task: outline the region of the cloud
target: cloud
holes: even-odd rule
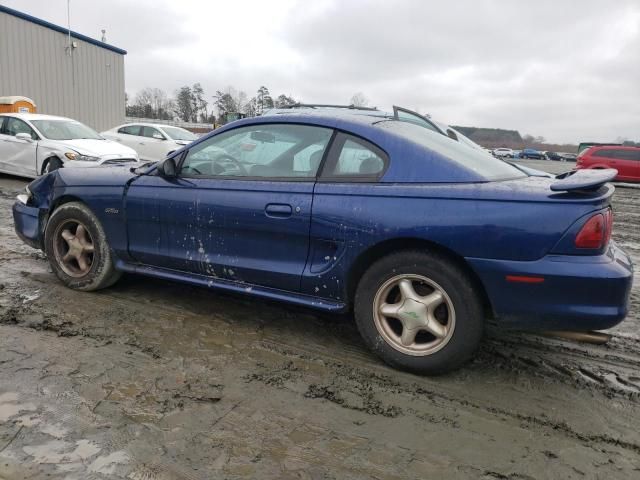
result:
[[[173,92],[180,86],[200,82],[209,95],[230,84],[251,94],[261,85],[268,85],[274,94],[287,93],[309,102],[346,103],[355,92],[363,92],[374,104],[387,109],[396,104],[432,114],[434,118],[453,124],[512,128],[556,141],[613,140],[620,136],[640,140],[640,3],[632,0],[583,0],[578,4],[568,0],[460,0],[445,2],[352,0],[348,1],[250,0],[230,2],[122,0],[71,1],[72,29],[99,38],[101,28],[106,28],[109,42],[127,50],[126,81],[129,93],[151,85]],[[66,0],[8,0],[7,5],[56,23],[66,25]]]

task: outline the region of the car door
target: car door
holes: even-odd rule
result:
[[[637,181],[640,177],[640,149],[628,148],[623,149],[616,149],[614,152],[614,156],[617,164],[616,168],[618,169],[620,179],[625,180]]]
[[[139,153],[142,159],[147,160],[161,160],[165,158],[170,148],[168,148],[168,142],[164,135],[156,128],[149,126],[143,126],[141,130],[141,137],[139,144]]]
[[[133,182],[127,194],[126,203],[130,254],[139,262],[186,272],[294,291],[299,290],[301,276],[307,260],[313,191],[317,171],[333,132],[329,128],[278,123],[247,126],[225,131],[199,142],[183,154],[177,177],[145,176]]]
[[[9,116],[5,116],[0,133],[0,168],[4,171],[20,175],[33,176],[38,174],[37,167],[37,141],[39,138],[36,132],[24,121],[15,117]],[[15,138],[19,133],[28,134],[31,139]]]

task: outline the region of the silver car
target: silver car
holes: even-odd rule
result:
[[[0,172],[33,178],[64,166],[85,167],[119,164],[135,164],[139,162],[138,154],[133,149],[112,141],[105,139],[89,127],[77,121],[68,118],[46,115],[23,113],[0,114]]]

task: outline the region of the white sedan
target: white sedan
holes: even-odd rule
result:
[[[141,123],[132,123],[118,126],[110,130],[101,133],[105,138],[119,142],[136,150],[143,161],[155,161],[162,160],[170,153],[187,145],[192,141],[198,138],[198,136],[189,131],[179,127],[159,124]]]
[[[502,157],[513,158],[514,156],[514,152],[512,149],[508,148],[497,148],[493,150],[493,154],[497,157]]]
[[[139,161],[137,153],[133,149],[105,139],[89,127],[77,121],[68,118],[46,115],[26,113],[0,114],[0,172],[33,178],[65,166],[88,167],[103,165],[135,164]]]

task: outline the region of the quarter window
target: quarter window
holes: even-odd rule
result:
[[[238,128],[213,136],[189,149],[181,168],[181,174],[187,176],[220,176],[274,178],[315,178],[323,156],[333,132],[331,129],[306,125],[284,124],[265,124]]]
[[[323,173],[323,177],[330,178],[351,178],[365,180],[377,179],[384,172],[387,161],[385,153],[379,148],[367,141],[360,138],[345,134],[341,134],[337,139],[332,150],[332,154]]]

